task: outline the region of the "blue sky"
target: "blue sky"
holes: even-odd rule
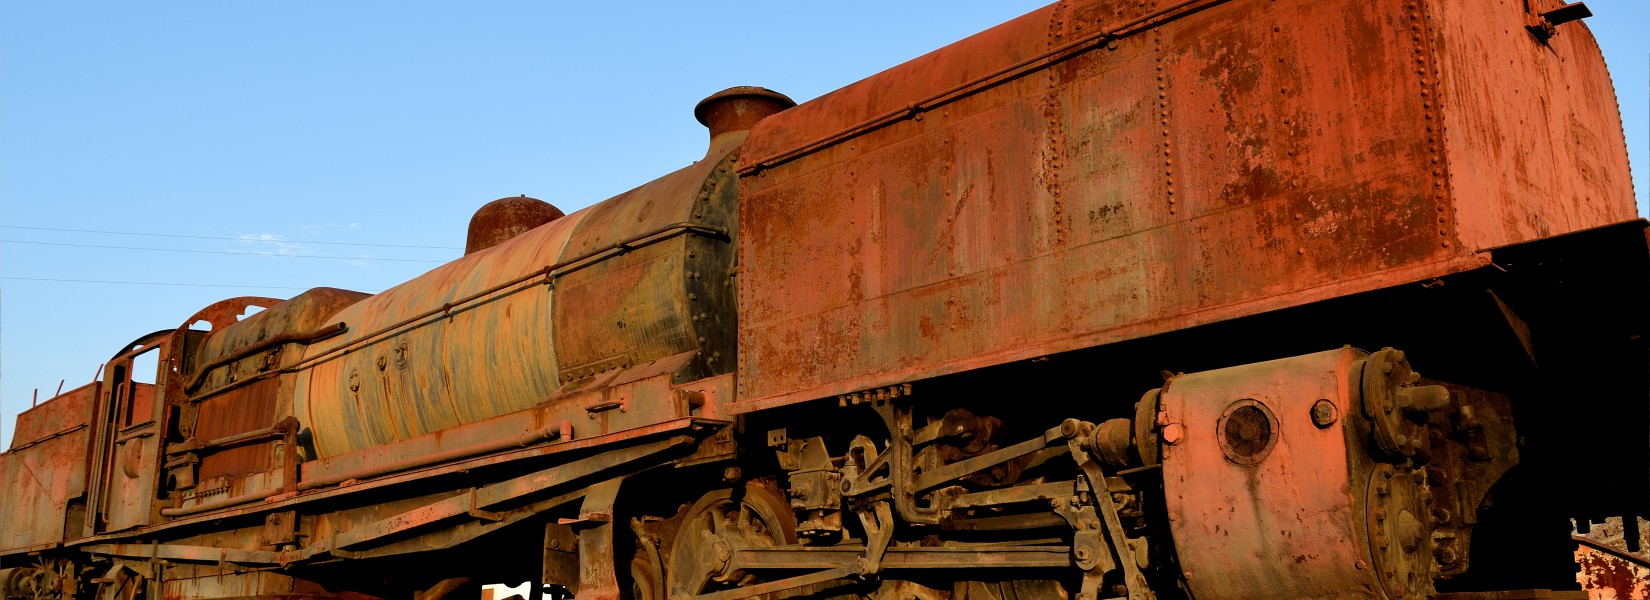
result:
[[[526,193],[571,212],[699,159],[707,136],[689,112],[698,99],[730,85],[764,85],[804,101],[1041,6],[1043,0],[789,3],[636,3],[619,10],[603,3],[492,2],[34,2],[0,1],[0,226],[0,246],[0,277],[191,284],[166,286],[0,279],[0,436],[9,445],[15,413],[28,407],[34,387],[48,398],[63,378],[67,389],[89,381],[100,362],[140,334],[174,327],[198,308],[232,295],[288,296],[318,284],[375,292],[458,256],[468,218],[477,206],[499,197]],[[1647,5],[1643,0],[1588,0],[1598,17],[1587,20],[1607,53],[1625,116],[1642,214],[1646,187]],[[16,228],[42,227],[199,237],[123,236]],[[275,289],[208,287],[218,285],[267,285]]]

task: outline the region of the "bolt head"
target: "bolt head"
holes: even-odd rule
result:
[[[1180,443],[1184,438],[1184,429],[1182,425],[1178,423],[1171,423],[1163,427],[1161,435],[1163,442],[1170,445],[1174,445]]]
[[[1326,428],[1335,423],[1338,419],[1338,411],[1335,404],[1326,399],[1320,399],[1314,403],[1311,409],[1311,419],[1315,426],[1321,429]]]

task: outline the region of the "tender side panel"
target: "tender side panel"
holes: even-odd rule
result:
[[[1457,203],[1461,239],[1473,249],[1503,246],[1634,219],[1636,212],[1623,131],[1611,81],[1594,38],[1581,22],[1558,25],[1557,34],[1544,44],[1525,29],[1525,0],[1486,0],[1478,2],[1435,2],[1429,13],[1441,47],[1444,129],[1448,150],[1450,187]],[[1539,11],[1558,7],[1557,0],[1529,0]],[[1596,18],[1613,19],[1621,16],[1601,12]]]
[[[96,387],[88,385],[69,392],[22,413],[18,417],[11,451],[0,456],[0,481],[10,482],[0,509],[0,551],[4,551],[62,542],[65,538],[65,528],[79,533],[84,523],[67,523],[69,500],[85,494],[91,416]]]
[[[740,302],[741,411],[1158,333],[1438,274],[1465,267],[1449,229],[1437,226],[1440,205],[1425,174],[1437,153],[1425,142],[1425,118],[1403,2],[1318,0],[1288,3],[1237,1],[1219,3],[922,113],[742,178]],[[743,153],[747,165],[833,133],[863,117],[924,100],[975,73],[990,72],[1092,32],[1135,20],[1151,9],[1135,2],[1066,4],[1025,17],[766,120],[754,132]]]

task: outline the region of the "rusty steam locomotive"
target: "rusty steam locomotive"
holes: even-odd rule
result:
[[[540,577],[587,599],[850,598],[948,600],[1075,598],[1574,598],[1572,522],[1647,513],[1650,245],[1635,213],[1623,134],[1608,74],[1577,7],[1549,0],[1071,0],[1047,7],[802,105],[762,88],[733,88],[706,98],[693,112],[711,131],[704,160],[568,216],[531,198],[500,199],[476,213],[466,256],[375,296],[321,287],[291,298],[230,298],[120,349],[95,381],[23,413],[0,469],[8,488],[0,521],[0,591],[9,600],[474,597],[482,584]]]

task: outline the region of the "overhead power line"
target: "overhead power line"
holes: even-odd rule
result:
[[[133,285],[191,287],[225,288],[266,289],[301,290],[313,289],[309,287],[253,285],[213,284],[170,282],[155,282],[71,279],[0,276],[0,280],[79,283]],[[355,290],[370,293],[376,293],[383,290]]]
[[[249,242],[296,243],[310,244],[377,247],[453,250],[463,250],[459,247],[365,243],[256,239],[240,237],[216,236],[111,231],[10,225],[0,225],[0,228],[28,230],[116,235],[197,239],[225,240]]]
[[[0,240],[3,243],[91,248],[167,252],[181,253],[216,254],[322,259],[381,261],[435,263],[445,263],[447,260],[355,257],[330,255],[307,255],[205,250],[180,249],[83,244],[17,240]]]

